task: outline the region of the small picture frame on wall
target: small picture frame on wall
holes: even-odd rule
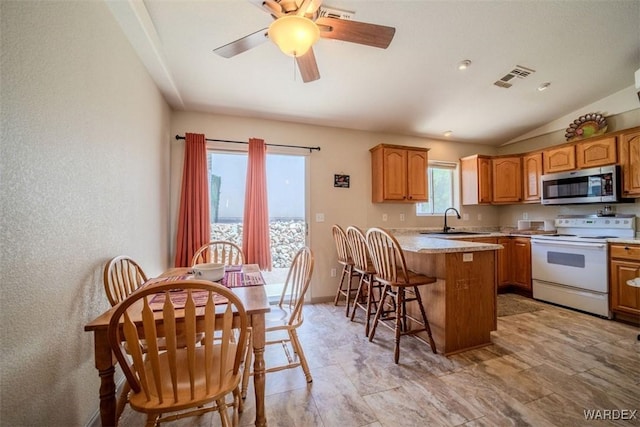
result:
[[[350,184],[350,175],[336,174],[334,176],[334,187],[343,188],[349,188]]]

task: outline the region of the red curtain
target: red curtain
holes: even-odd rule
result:
[[[245,262],[259,265],[262,270],[271,270],[272,266],[270,243],[269,222],[266,181],[266,146],[263,139],[249,139],[248,160],[245,199],[243,227],[243,243],[242,248],[245,255]]]
[[[186,133],[185,140],[184,162],[179,217],[178,222],[175,267],[185,267],[190,266],[193,255],[195,251],[210,240],[210,209],[208,179],[206,144],[205,135],[198,134]]]

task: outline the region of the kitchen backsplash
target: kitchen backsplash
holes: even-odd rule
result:
[[[537,204],[531,204],[527,205],[510,205],[501,207],[499,211],[499,222],[501,226],[517,226],[518,220],[526,219],[533,220],[553,219],[561,215],[588,215],[595,214],[604,209],[605,204],[570,205],[550,206],[544,206]],[[640,199],[636,199],[636,203],[611,204],[614,213],[621,214],[632,214],[640,218]],[[640,228],[636,223],[636,229]]]

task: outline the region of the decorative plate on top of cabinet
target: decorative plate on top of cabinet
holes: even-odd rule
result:
[[[571,141],[585,139],[591,137],[600,135],[605,133],[607,129],[607,125],[605,117],[598,113],[590,113],[580,117],[572,122],[566,130],[565,136],[567,141]]]

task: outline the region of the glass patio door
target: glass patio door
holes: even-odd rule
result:
[[[267,292],[271,300],[279,297],[291,262],[296,252],[306,244],[306,156],[282,154],[267,154],[266,162],[268,203],[273,271],[263,273],[267,286]],[[210,150],[208,155],[211,213],[211,240],[227,240],[242,245],[242,226],[244,211],[244,197],[246,181],[247,153],[215,151]]]

